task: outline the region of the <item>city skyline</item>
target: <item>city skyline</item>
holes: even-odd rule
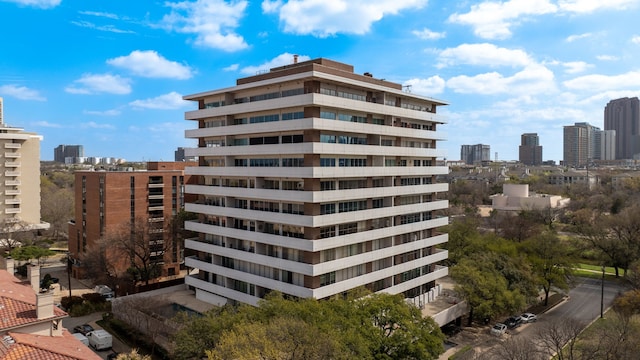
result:
[[[410,0],[392,2],[351,1],[346,3],[299,1],[189,1],[146,4],[115,1],[106,3],[59,0],[1,0],[0,5],[0,27],[5,35],[0,63],[0,97],[4,97],[4,123],[43,135],[41,160],[53,160],[53,149],[60,144],[84,144],[86,153],[135,161],[172,160],[175,148],[197,146],[183,135],[193,125],[184,120],[184,112],[195,108],[180,97],[208,89],[232,86],[236,78],[249,76],[291,62],[295,53],[301,61],[322,57],[355,65],[355,71],[403,84],[408,91],[451,103],[440,111],[449,121],[442,128],[448,140],[443,145],[448,160],[457,160],[461,144],[489,144],[500,160],[517,160],[521,133],[538,133],[545,160],[562,160],[563,126],[583,121],[604,129],[603,110],[611,99],[640,96],[640,70],[633,60],[640,55],[640,31],[633,29],[632,22],[640,7],[640,0],[620,0],[598,3],[583,0],[539,1],[466,2],[457,4],[440,1]]]

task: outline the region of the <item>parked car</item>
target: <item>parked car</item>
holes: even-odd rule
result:
[[[88,333],[94,331],[94,329],[91,325],[87,324],[81,324],[83,325],[79,325],[73,328],[73,332],[75,333],[79,333],[86,336],[87,334]]]
[[[506,331],[507,330],[507,326],[506,325],[501,323],[497,323],[492,327],[490,332],[491,332],[492,335],[499,336],[503,335]]]
[[[506,320],[504,324],[510,329],[513,329],[518,327],[522,324],[523,320],[522,320],[521,316],[511,316]]]
[[[89,346],[89,342],[88,338],[84,335],[80,333],[73,333],[72,335],[77,339],[84,344],[84,345]]]
[[[109,286],[105,285],[96,285],[94,289],[95,292],[100,294],[104,297],[108,296],[112,297],[116,294],[114,292]]]
[[[523,323],[528,323],[535,322],[537,321],[537,317],[535,314],[529,313],[523,313],[521,316]]]
[[[112,348],[112,335],[105,330],[99,329],[101,330],[95,330],[90,332],[85,336],[88,338],[90,346],[97,350],[101,350],[108,349]]]

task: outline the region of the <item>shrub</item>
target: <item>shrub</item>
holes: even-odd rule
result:
[[[88,302],[98,304],[106,302],[105,298],[101,295],[97,293],[87,293],[82,295],[82,298]]]
[[[68,310],[77,305],[81,305],[84,301],[82,297],[78,296],[71,296],[71,299],[67,296],[61,298],[61,306],[66,309],[68,309]]]

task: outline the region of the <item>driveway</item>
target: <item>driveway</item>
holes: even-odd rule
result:
[[[62,320],[63,327],[67,329],[71,333],[73,333],[73,328],[78,325],[81,325],[86,323],[90,325],[95,329],[103,329],[95,322],[102,319],[102,313],[95,313],[80,317],[69,317]],[[113,336],[112,350],[93,351],[104,359],[106,359],[107,355],[114,351],[121,353],[127,353],[131,351],[129,347],[120,341],[117,337]]]

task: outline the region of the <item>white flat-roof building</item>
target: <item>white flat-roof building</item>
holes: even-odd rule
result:
[[[562,197],[558,195],[536,194],[530,194],[528,184],[503,184],[503,194],[492,195],[492,208],[495,210],[509,211],[532,210],[542,210],[550,208],[560,208],[565,206],[569,203],[570,199]]]
[[[448,192],[448,183],[436,183],[436,176],[448,174],[447,166],[436,166],[436,159],[446,155],[435,145],[444,139],[439,127],[446,121],[435,112],[444,102],[403,91],[402,85],[354,73],[353,66],[324,59],[316,59],[272,69],[268,72],[238,80],[234,87],[187,95],[184,99],[198,102],[198,110],[187,112],[184,117],[197,123],[197,129],[186,130],[186,138],[198,139],[198,148],[186,149],[186,156],[198,156],[199,166],[186,169],[186,174],[199,176],[198,185],[186,185],[186,193],[198,194],[198,202],[186,204],[186,210],[199,214],[198,220],[186,222],[186,228],[200,233],[197,238],[187,240],[185,246],[198,254],[186,259],[186,266],[200,270],[185,280],[195,290],[198,299],[218,304],[228,301],[254,304],[272,289],[296,297],[324,298],[363,286],[375,292],[402,293],[409,298],[422,297],[433,288],[436,280],[448,274],[448,268],[437,265],[449,255],[440,246],[448,241],[448,235],[436,232],[436,228],[447,224],[449,219],[440,212],[448,208],[448,202],[442,194]]]

